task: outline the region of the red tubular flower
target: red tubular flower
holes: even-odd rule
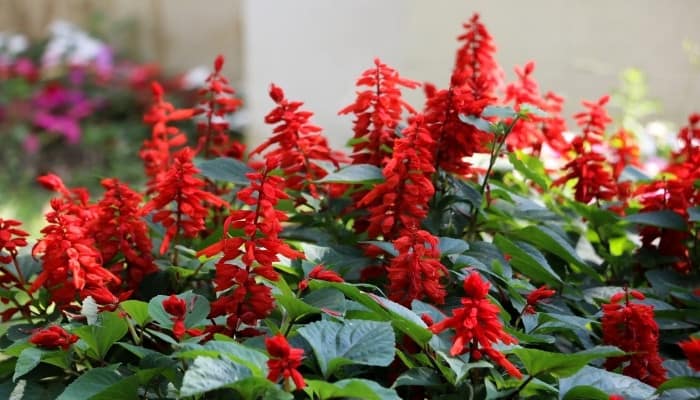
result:
[[[95,247],[94,240],[90,237],[82,219],[74,214],[74,205],[68,203],[61,199],[52,199],[50,203],[52,210],[46,214],[46,219],[50,224],[40,231],[45,235],[33,248],[33,255],[42,259],[42,271],[29,290],[34,291],[43,285],[49,290],[52,300],[56,302],[59,307],[64,307],[75,299],[77,290],[80,299],[87,297],[86,290],[109,287],[120,283],[120,279],[102,266],[101,256]]]
[[[214,64],[214,71],[206,78],[206,86],[198,91],[199,100],[198,111],[203,113],[203,118],[196,123],[199,136],[197,152],[202,154],[205,158],[226,156],[240,159],[243,155],[244,146],[231,138],[228,134],[229,125],[226,116],[235,112],[242,103],[240,99],[234,98],[235,90],[229,85],[229,81],[221,72],[224,62],[223,55],[217,55]]]
[[[162,305],[165,311],[170,314],[173,322],[173,333],[179,341],[184,335],[186,330],[185,327],[184,322],[187,311],[187,306],[186,301],[174,295],[170,295],[167,299],[163,301]]]
[[[302,363],[304,353],[303,349],[294,348],[290,346],[287,340],[281,333],[273,337],[265,339],[266,348],[271,357],[267,362],[269,372],[267,377],[270,381],[276,382],[282,377],[286,381],[291,378],[297,390],[303,389],[306,385],[303,376],[297,369]]]
[[[614,157],[613,170],[613,176],[617,181],[626,166],[632,166],[641,167],[640,156],[640,150],[634,133],[620,128],[615,134],[610,137],[610,141]]]
[[[688,361],[689,366],[696,371],[700,371],[700,338],[690,338],[689,340],[678,343],[679,347],[681,348],[685,355]]]
[[[59,326],[50,326],[50,327],[36,331],[32,335],[29,340],[29,342],[40,347],[51,349],[59,348],[66,350],[79,339],[79,337],[68,332]]]
[[[0,263],[7,264],[12,263],[18,253],[18,249],[27,245],[27,241],[26,238],[30,235],[25,231],[19,228],[22,222],[10,219],[4,219],[0,218]]]
[[[565,150],[568,146],[563,136],[566,127],[564,118],[560,115],[562,108],[563,99],[550,91],[544,98],[540,95],[538,84],[531,76],[534,71],[535,63],[531,61],[522,68],[516,67],[515,71],[518,77],[518,81],[507,85],[506,90],[505,103],[512,102],[516,110],[520,110],[521,105],[527,103],[538,107],[549,114],[545,117],[532,114],[525,120],[521,120],[513,127],[506,140],[509,149],[530,150],[534,155],[539,155],[544,144],[548,144],[553,149],[560,152]]]
[[[545,284],[530,293],[526,299],[527,303],[523,313],[528,314],[535,314],[535,307],[540,301],[551,297],[555,295],[556,291],[548,288]]]
[[[161,254],[165,253],[171,241],[181,233],[186,237],[194,238],[205,228],[205,218],[209,215],[209,210],[205,204],[217,207],[229,207],[226,202],[213,194],[203,190],[206,184],[203,180],[194,176],[199,172],[192,162],[193,152],[188,148],[184,148],[175,155],[173,163],[166,173],[158,176],[153,187],[157,195],[144,207],[143,212],[147,213],[153,210],[157,210],[152,221],[163,224],[166,230],[160,249]],[[169,208],[170,203],[174,203],[174,209]]]
[[[175,127],[167,125],[171,122],[190,119],[198,112],[194,109],[177,109],[164,99],[164,90],[157,82],[153,82],[151,86],[154,100],[151,107],[144,116],[143,121],[152,126],[151,138],[145,140],[139,155],[143,161],[146,174],[151,180],[148,185],[150,190],[156,182],[156,177],[169,169],[173,160],[173,149],[185,145],[187,141],[185,134]]]
[[[402,118],[402,111],[405,110],[413,115],[416,111],[406,102],[402,99],[400,87],[413,89],[419,86],[417,82],[400,77],[397,71],[383,63],[378,58],[374,60],[375,67],[365,70],[355,85],[359,87],[364,86],[369,88],[358,92],[355,102],[341,110],[339,114],[353,113],[356,117],[353,128],[355,142],[353,146],[352,164],[370,164],[382,167],[389,161],[396,137],[396,130]]]
[[[602,144],[605,139],[605,128],[612,120],[606,111],[605,106],[608,102],[610,98],[608,95],[601,97],[597,102],[583,101],[583,106],[589,110],[575,114],[574,117],[577,123],[582,129],[582,139],[591,146]]]
[[[606,370],[614,370],[622,366],[622,373],[640,380],[653,386],[657,387],[666,380],[666,371],[662,365],[663,361],[658,352],[659,328],[654,319],[653,306],[630,302],[630,295],[640,300],[645,297],[640,292],[632,290],[612,296],[610,304],[603,304],[602,308],[603,312],[602,323],[603,340],[605,344],[616,346],[629,354],[624,356],[608,358],[605,363]],[[624,304],[619,303],[624,298]]]
[[[279,277],[272,264],[279,260],[279,255],[291,258],[303,258],[303,254],[292,249],[277,236],[282,230],[281,223],[288,218],[284,213],[274,208],[277,202],[288,197],[283,190],[283,178],[271,174],[278,162],[275,158],[268,158],[263,172],[248,173],[251,184],[238,192],[237,196],[239,200],[251,208],[232,211],[224,223],[224,234],[221,241],[199,252],[210,257],[223,251],[221,259],[217,262],[214,282],[217,292],[226,292],[212,303],[211,317],[227,315],[227,325],[231,332],[237,332],[241,322],[250,325],[267,316],[274,306],[270,288],[255,280],[256,275],[275,282]],[[243,230],[243,236],[231,237],[229,232],[231,228]]]
[[[481,23],[479,14],[475,12],[468,22],[463,25],[465,32],[457,38],[464,43],[457,52],[454,70],[454,74],[468,76],[470,80],[475,81],[478,79],[484,82],[487,88],[487,92],[492,92],[501,85],[504,74],[495,59],[496,46],[491,35],[485,26]]]
[[[317,265],[311,270],[307,279],[300,281],[298,286],[301,291],[305,290],[308,286],[308,279],[316,279],[332,282],[344,282],[344,280],[337,272],[330,270],[324,268],[323,265]]]
[[[446,292],[440,281],[448,275],[448,271],[440,262],[440,255],[437,238],[427,231],[411,228],[404,231],[402,236],[393,241],[394,246],[399,254],[393,258],[387,269],[389,284],[389,298],[408,307],[414,299],[422,300],[428,298],[433,304],[443,304]]]
[[[523,377],[518,369],[500,353],[493,348],[493,344],[500,340],[506,344],[516,344],[517,340],[504,332],[502,324],[498,318],[499,309],[487,299],[490,283],[482,279],[478,272],[473,272],[465,279],[463,287],[467,297],[461,299],[462,307],[452,311],[452,316],[430,326],[430,330],[436,334],[451,328],[455,330],[455,335],[453,345],[450,351],[451,355],[455,356],[463,354],[469,351],[472,359],[477,360],[481,358],[483,352],[493,361],[504,368],[510,374],[514,377],[519,379]]]
[[[375,238],[381,235],[387,240],[395,239],[402,230],[407,227],[419,226],[428,213],[428,204],[434,193],[434,188],[429,176],[434,170],[432,162],[432,150],[434,146],[434,142],[425,124],[425,120],[420,114],[411,119],[410,124],[403,132],[403,137],[396,140],[392,157],[382,171],[386,181],[377,185],[357,202],[357,208],[367,208],[370,213],[368,231],[370,237]]]
[[[695,166],[700,158],[697,151],[698,145],[698,141],[700,141],[700,113],[694,113],[689,116],[688,121],[688,125],[682,128],[679,133],[678,136],[682,144],[680,149],[672,154],[673,159],[675,163],[691,162],[696,161]]]
[[[281,88],[273,84],[270,90],[270,96],[277,106],[265,118],[265,122],[269,124],[277,124],[273,131],[273,136],[254,149],[251,156],[257,153],[261,153],[270,147],[277,145],[266,154],[267,159],[271,157],[278,160],[278,167],[284,171],[286,188],[299,191],[308,188],[313,195],[317,196],[316,185],[312,182],[325,176],[327,172],[319,162],[330,162],[338,166],[339,157],[331,152],[326,139],[320,134],[321,128],[311,124],[309,120],[313,113],[301,110],[302,102],[287,100]]]
[[[102,184],[105,190],[103,198],[96,206],[97,216],[89,226],[90,234],[95,238],[96,246],[101,252],[102,259],[108,264],[111,271],[118,275],[125,273],[124,281],[127,290],[137,288],[144,276],[158,271],[151,254],[152,246],[146,223],[141,217],[143,213],[139,206],[141,202],[141,195],[116,179],[103,179]]]

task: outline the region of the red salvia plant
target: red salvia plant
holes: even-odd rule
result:
[[[27,239],[29,233],[21,229],[21,222],[11,219],[4,219],[0,218],[0,289],[8,291],[13,288],[17,288],[26,291],[26,277],[24,277],[17,258],[19,253],[20,248],[27,246]],[[27,305],[22,305],[13,297],[7,297],[3,296],[0,300],[4,304],[13,303],[13,306],[7,308],[0,313],[0,318],[4,322],[12,318],[17,312],[21,312],[24,317],[31,322],[31,313]],[[13,274],[6,266],[12,263]]]
[[[615,346],[628,353],[627,355],[608,358],[605,363],[605,368],[609,370],[615,370],[622,367],[622,373],[640,380],[653,386],[657,387],[666,380],[666,371],[662,365],[663,361],[658,352],[659,329],[654,317],[654,308],[650,305],[631,302],[630,296],[642,301],[645,297],[641,292],[626,289],[625,292],[621,292],[611,296],[610,303],[602,305],[603,314],[601,321],[604,343]]]
[[[283,90],[279,87],[273,84],[268,93],[277,106],[265,116],[265,122],[269,124],[277,124],[273,130],[272,136],[252,151],[251,155],[260,154],[268,148],[274,147],[265,155],[276,159],[285,176],[285,186],[289,189],[299,191],[307,187],[313,196],[318,196],[315,181],[325,176],[327,172],[320,163],[329,162],[337,167],[339,159],[331,151],[325,137],[320,134],[321,128],[310,123],[309,119],[314,114],[300,109],[303,103],[298,101],[290,101],[286,99]]]
[[[576,180],[575,187],[575,200],[587,204],[593,201],[606,200],[612,200],[617,195],[617,184],[613,177],[611,169],[604,155],[600,154],[603,144],[606,126],[611,120],[605,109],[605,105],[609,100],[609,96],[603,96],[596,102],[583,101],[583,105],[589,110],[575,115],[575,119],[582,130],[582,135],[573,139],[571,146],[573,157],[564,167],[566,174],[553,182],[554,186],[564,185],[570,180]]]
[[[60,348],[66,351],[70,346],[70,345],[78,341],[79,337],[66,331],[66,330],[59,326],[54,325],[43,329],[38,330],[31,335],[29,339],[29,342],[39,347],[50,349]]]
[[[304,353],[303,349],[291,347],[287,340],[281,333],[271,338],[265,338],[265,346],[271,358],[266,362],[269,370],[267,378],[272,382],[276,382],[282,377],[284,381],[283,386],[289,390],[289,379],[293,382],[297,390],[305,389],[306,383],[302,374],[297,370],[301,365]]]
[[[367,89],[358,91],[356,101],[339,111],[340,115],[352,113],[356,116],[353,128],[353,154],[351,155],[353,164],[370,164],[383,168],[390,158],[394,142],[397,136],[397,130],[404,110],[410,114],[415,114],[415,110],[402,98],[401,87],[413,89],[419,86],[418,82],[401,77],[396,70],[383,63],[378,58],[374,60],[375,66],[363,72],[361,76],[356,82],[357,87],[367,87]]]
[[[542,300],[547,299],[555,295],[557,291],[548,288],[545,284],[529,293],[526,299],[526,305],[523,311],[523,314],[535,314],[535,308]]]
[[[154,81],[151,85],[153,96],[153,103],[142,119],[145,123],[151,125],[151,138],[145,140],[139,154],[144,164],[146,176],[150,178],[148,185],[149,193],[157,183],[158,175],[166,173],[173,161],[174,155],[177,149],[186,144],[187,138],[185,134],[176,127],[168,124],[173,122],[190,119],[198,112],[194,109],[177,109],[170,103],[165,100],[163,87]]]
[[[209,209],[206,205],[217,207],[227,207],[228,205],[224,200],[204,190],[206,183],[196,176],[199,172],[192,162],[193,151],[186,147],[174,155],[173,163],[165,173],[157,175],[152,186],[155,196],[143,207],[143,214],[156,210],[152,221],[162,224],[166,230],[159,250],[160,254],[165,254],[172,240],[176,242],[181,233],[184,237],[193,238],[205,229],[205,220],[209,213]],[[177,252],[174,252],[173,262],[177,265]]]
[[[463,286],[466,296],[461,299],[462,306],[452,311],[452,316],[430,326],[430,330],[434,333],[440,333],[448,329],[455,329],[453,344],[449,353],[454,356],[469,353],[471,360],[479,360],[486,354],[492,361],[504,368],[510,375],[518,379],[522,378],[522,373],[500,352],[494,349],[493,345],[499,341],[505,344],[516,344],[517,340],[504,332],[499,316],[499,308],[487,299],[490,283],[482,279],[478,272],[472,272],[465,280]]]
[[[387,269],[389,284],[389,298],[408,307],[414,299],[422,300],[426,299],[435,304],[443,304],[446,293],[444,286],[441,281],[448,275],[448,271],[440,262],[440,252],[438,246],[438,239],[429,232],[412,227],[404,231],[402,235],[392,242],[399,255],[392,258]]]
[[[700,339],[696,337],[692,337],[687,340],[677,343],[684,353],[688,361],[688,365],[695,371],[700,371]]]
[[[73,211],[74,205],[69,203],[62,199],[56,198],[51,200],[51,210],[46,215],[46,219],[49,224],[40,232],[44,235],[33,248],[33,256],[41,258],[43,265],[41,272],[30,288],[32,292],[43,286],[47,288],[51,298],[59,307],[64,308],[76,299],[76,293],[79,299],[83,299],[91,294],[92,290],[101,289],[120,284],[120,279],[102,266],[101,254],[95,247],[95,240],[88,235],[88,230],[81,218],[75,215]],[[112,303],[117,297],[105,295],[99,297]]]
[[[310,279],[324,280],[330,282],[344,282],[344,279],[337,272],[327,269],[322,265],[317,265],[309,272],[308,277],[300,281],[298,287],[299,290],[302,291],[308,288],[308,283]]]
[[[246,174],[252,184],[237,193],[237,199],[251,208],[232,211],[224,223],[224,234],[219,242],[201,251],[202,255],[213,256],[221,252],[222,256],[216,264],[215,289],[223,294],[212,303],[211,317],[226,315],[228,332],[237,333],[241,324],[254,325],[258,320],[266,317],[275,305],[269,287],[256,281],[254,277],[259,276],[272,281],[278,280],[279,276],[272,264],[279,260],[280,255],[293,259],[303,258],[303,254],[294,250],[278,237],[282,229],[281,223],[287,219],[287,215],[275,208],[279,200],[289,198],[284,191],[284,178],[272,174],[280,162],[277,158],[268,156],[263,171]],[[231,236],[230,229],[242,230],[242,236]]]
[[[410,124],[403,132],[403,137],[395,141],[394,151],[390,160],[383,169],[385,181],[377,185],[356,203],[358,208],[366,207],[369,212],[369,225],[367,230],[370,237],[375,238],[381,236],[386,240],[394,240],[404,228],[419,226],[428,213],[428,203],[435,192],[430,177],[434,170],[432,159],[432,150],[434,146],[434,142],[426,126],[426,122],[422,115],[416,115],[411,119]]]
[[[214,62],[214,70],[207,78],[205,87],[198,91],[199,101],[197,108],[201,118],[197,122],[198,139],[197,152],[206,158],[227,156],[238,159],[242,158],[245,147],[239,142],[231,138],[228,133],[229,129],[229,123],[226,117],[236,111],[243,102],[234,96],[236,92],[230,85],[228,79],[221,73],[224,63],[223,55],[218,55]]]
[[[503,79],[503,71],[495,60],[496,46],[492,37],[486,27],[481,21],[478,13],[474,13],[468,22],[463,24],[464,32],[457,40],[464,43],[457,51],[453,75],[467,76],[470,81],[475,82],[479,81],[483,82],[485,91],[484,94],[491,93],[496,89],[501,86]]]
[[[569,146],[563,136],[566,127],[565,121],[561,114],[563,99],[550,91],[544,98],[540,95],[538,83],[531,77],[536,65],[531,61],[522,68],[516,67],[515,71],[519,80],[506,86],[504,102],[508,103],[512,102],[516,111],[520,111],[523,105],[533,105],[546,112],[547,116],[541,116],[531,112],[527,118],[514,125],[505,140],[509,150],[513,149],[528,151],[535,155],[539,155],[544,144],[559,152],[563,151]]]
[[[142,218],[143,213],[140,206],[142,196],[127,185],[116,179],[108,178],[101,181],[105,192],[102,199],[96,205],[96,217],[89,225],[89,233],[95,240],[105,266],[117,275],[121,276],[126,290],[136,289],[146,275],[156,272],[157,268],[154,262],[152,254],[152,244],[146,223]]]

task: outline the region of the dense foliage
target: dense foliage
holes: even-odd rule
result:
[[[192,108],[174,107],[160,83],[151,84],[152,102],[143,119],[152,131],[139,151],[148,183],[142,192],[114,178],[102,179],[103,195],[97,200],[84,188],[67,187],[57,174],[42,175],[38,182],[54,193],[39,240],[31,247],[19,221],[0,218],[0,294],[5,331],[0,342],[0,397],[16,399],[234,399],[351,398],[374,399],[611,399],[692,398],[700,396],[700,313],[698,231],[700,216],[700,115],[691,115],[660,175],[646,176],[634,133],[614,127],[606,109],[609,97],[585,102],[575,118],[578,133],[567,131],[560,95],[541,92],[534,78],[534,62],[516,69],[517,81],[508,83],[495,59],[496,45],[477,14],[466,22],[448,88],[425,84],[425,106],[416,108],[403,101],[401,92],[421,86],[378,60],[358,78],[357,100],[339,113],[355,115],[350,155],[331,149],[301,101],[289,100],[281,87],[270,85],[271,111],[265,118],[273,134],[246,157],[243,146],[232,138],[227,117],[242,104],[221,72],[224,61],[220,56]],[[186,121],[196,121],[195,141],[183,131]]]

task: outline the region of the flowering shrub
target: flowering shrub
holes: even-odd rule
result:
[[[534,78],[534,62],[516,69],[517,81],[507,84],[495,59],[496,45],[477,14],[466,23],[448,89],[425,85],[425,107],[412,107],[402,100],[402,91],[420,86],[377,59],[358,79],[358,99],[339,114],[355,114],[350,156],[331,148],[302,102],[289,99],[281,87],[271,84],[270,138],[246,156],[242,145],[229,136],[228,117],[242,104],[222,74],[223,56],[215,59],[213,71],[192,108],[175,107],[162,85],[152,83],[152,102],[143,120],[152,129],[139,152],[148,182],[142,192],[114,178],[103,179],[104,194],[96,199],[85,189],[67,187],[58,175],[46,174],[38,182],[54,193],[39,240],[32,247],[20,221],[0,218],[0,295],[4,333],[0,342],[0,398],[118,399],[291,399],[295,398],[432,399],[609,399],[694,398],[699,396],[700,255],[698,251],[700,115],[693,115],[679,134],[680,144],[659,176],[645,176],[634,133],[616,128],[606,110],[608,97],[586,102],[574,119],[581,131],[567,136],[561,97],[551,92],[542,95]],[[180,121],[195,120],[196,131],[189,139]]]

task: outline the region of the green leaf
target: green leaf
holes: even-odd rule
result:
[[[14,374],[12,378],[13,382],[22,376],[34,369],[41,362],[41,358],[44,353],[40,348],[30,347],[23,350],[20,354],[16,362]]]
[[[233,341],[212,340],[203,345],[188,343],[183,345],[183,349],[175,354],[176,357],[181,358],[191,359],[203,356],[213,358],[225,357],[237,364],[247,367],[254,376],[259,376],[263,377],[267,375],[267,364],[268,358],[264,353]]]
[[[448,237],[441,236],[439,239],[439,248],[441,256],[452,254],[461,254],[469,249],[469,245],[465,240]]]
[[[502,119],[515,117],[518,113],[511,107],[507,106],[488,106],[483,109],[481,116],[484,117],[497,117]]]
[[[91,399],[96,395],[110,387],[120,382],[123,378],[119,373],[115,371],[113,367],[102,367],[88,370],[69,385],[56,400],[86,400]],[[121,399],[127,400],[136,399],[135,387],[132,395],[130,397],[126,392]]]
[[[700,388],[700,377],[694,376],[677,376],[669,379],[657,388],[657,392],[661,393],[662,392],[674,389],[691,388]]]
[[[700,207],[696,206],[694,207],[689,207],[687,210],[689,216],[688,219],[691,222],[700,222]]]
[[[282,306],[287,313],[290,319],[294,320],[304,315],[311,314],[317,314],[321,312],[319,308],[312,306],[292,295],[280,293],[275,293],[274,296],[277,303]]]
[[[317,380],[306,380],[307,386],[304,390],[308,396],[315,399],[317,398],[321,400],[339,398],[348,398],[368,400],[401,400],[395,390],[386,388],[373,381],[362,379],[345,379],[333,383]]]
[[[538,185],[542,189],[548,189],[551,184],[551,180],[548,175],[541,160],[539,158],[531,156],[520,151],[516,151],[508,154],[508,158],[515,170]]]
[[[145,326],[150,320],[148,309],[148,304],[142,301],[134,300],[127,300],[121,303],[120,302],[120,307],[132,318],[137,325],[141,326]]]
[[[461,122],[471,125],[475,127],[479,130],[485,132],[490,132],[493,125],[488,121],[484,119],[471,115],[459,114],[459,118]]]
[[[534,376],[538,376],[542,374],[551,374],[560,377],[565,377],[573,375],[591,361],[602,358],[612,357],[624,355],[624,353],[615,347],[611,346],[599,346],[579,352],[570,354],[548,352],[536,349],[520,348],[511,349],[509,352],[518,355],[529,375]]]
[[[590,366],[585,366],[574,375],[560,379],[559,383],[560,393],[567,393],[577,386],[589,386],[598,389],[607,394],[617,394],[622,396],[627,400],[645,400],[651,398],[654,394],[654,388],[636,379]]]
[[[236,382],[227,386],[236,391],[241,395],[242,399],[249,400],[247,399],[281,400],[293,400],[294,396],[290,393],[285,392],[276,384],[263,377],[249,377]]]
[[[249,184],[249,181],[245,174],[253,171],[243,162],[232,158],[224,157],[219,158],[206,160],[204,159],[194,159],[195,165],[200,171],[203,176],[211,180],[228,182],[241,185],[245,185]]]
[[[582,385],[571,388],[563,397],[563,400],[608,400],[609,398],[608,394],[592,386]]]
[[[620,182],[633,181],[631,182],[645,181],[649,181],[651,178],[644,172],[638,168],[630,165],[626,165],[623,169],[618,180]]]
[[[370,164],[354,164],[327,175],[318,181],[320,183],[363,183],[384,181],[384,177],[380,168]]]
[[[549,115],[547,112],[536,106],[530,103],[521,103],[519,106],[519,114],[522,116],[526,116],[532,114],[541,117],[548,117]]]
[[[393,361],[395,350],[395,339],[393,329],[389,323],[363,320],[347,320],[341,323],[326,320],[312,323],[299,328],[298,332],[310,345],[319,364],[322,374],[327,378],[339,367],[348,364],[356,364],[382,366],[387,366]]]
[[[661,211],[644,212],[630,215],[624,218],[625,221],[638,224],[682,231],[684,231],[688,229],[686,222],[682,216],[670,210],[659,210]]]
[[[416,368],[413,368],[399,376],[391,387],[410,386],[436,386],[441,385],[442,381],[438,373],[431,368],[423,367]]]
[[[378,302],[379,297],[370,295],[347,283],[337,283],[317,280],[313,280],[309,284],[312,289],[328,287],[337,289],[351,299],[356,301],[366,307],[379,316],[384,320],[389,321],[398,330],[406,334],[419,344],[426,345],[433,335],[427,328],[424,322],[416,315],[409,310],[387,299],[382,298],[382,303]],[[391,309],[386,309],[389,304],[396,305]]]
[[[576,272],[583,272],[600,281],[599,275],[584,261],[580,258],[575,250],[565,239],[552,229],[544,226],[529,226],[511,233],[513,237],[532,244],[540,249],[550,252],[571,264]]]
[[[510,262],[511,266],[521,272],[526,276],[538,282],[542,282],[555,287],[562,283],[562,280],[549,264],[543,254],[535,247],[527,243],[518,241],[512,242],[501,234],[497,234],[494,238],[494,244],[502,251],[511,256]]]
[[[240,380],[251,376],[251,371],[244,366],[238,365],[227,359],[216,359],[208,357],[197,357],[192,364],[187,370],[184,375],[180,392],[180,396],[193,396],[233,384]]]
[[[98,315],[97,324],[89,326],[84,326],[74,329],[74,333],[82,339],[89,347],[91,351],[91,355],[97,359],[103,360],[112,345],[123,337],[128,332],[128,326],[126,321],[115,312],[103,312]]]

